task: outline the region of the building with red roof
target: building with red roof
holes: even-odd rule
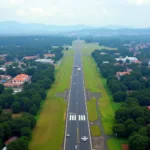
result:
[[[148,110],[150,110],[150,106],[146,106],[148,107]]]
[[[30,60],[37,59],[39,57],[37,56],[27,56],[22,59]]]
[[[14,78],[12,79],[12,83],[24,84],[24,83],[29,81],[30,79],[30,77],[26,74],[21,74],[19,75],[18,75]]]
[[[55,54],[44,54],[45,59],[46,58],[51,57],[49,58],[54,57],[55,57]]]

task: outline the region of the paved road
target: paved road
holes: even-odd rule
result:
[[[68,108],[66,126],[65,138],[64,143],[64,150],[76,150],[76,146],[77,148],[77,150],[92,150],[91,142],[91,138],[89,130],[88,118],[86,108],[86,103],[85,101],[86,97],[85,93],[84,80],[82,68],[82,63],[81,59],[82,59],[80,54],[81,52],[83,42],[79,40],[75,42],[73,47],[75,51],[74,62],[73,71],[72,74],[72,78],[70,90],[70,94]],[[81,139],[82,136],[86,136],[89,138],[88,141],[84,142]],[[75,67],[74,66],[77,66],[82,69],[81,70],[77,70],[79,69]],[[70,137],[66,137],[67,134],[70,134]]]

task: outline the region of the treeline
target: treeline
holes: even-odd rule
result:
[[[115,47],[117,48],[123,45],[124,44],[128,44],[132,42],[133,41],[134,41],[136,45],[136,43],[148,42],[150,41],[149,38],[150,40],[150,35],[123,35],[117,36],[118,35],[114,36],[104,36],[106,37],[101,36],[97,37],[99,36],[92,36],[83,38],[87,43],[91,43],[96,42],[100,44],[98,45],[101,45],[111,47]]]
[[[70,37],[58,36],[24,36],[22,37],[20,36],[16,37],[0,37],[0,54],[8,54],[8,56],[6,58],[7,61],[13,61],[15,57],[16,58],[20,60],[24,57],[27,56],[38,55],[42,55],[51,51],[55,50],[55,49],[51,47],[56,46],[60,47],[64,45],[72,45],[72,40],[74,39]],[[57,49],[56,47],[56,51]],[[58,57],[60,57],[59,55]],[[62,53],[61,54],[62,56]]]
[[[116,111],[115,115],[116,123],[112,129],[115,136],[125,138],[129,138],[129,142],[130,148],[132,150],[146,150],[150,149],[150,110],[146,107],[150,105],[150,69],[144,64],[140,65],[125,63],[127,64],[122,65],[122,61],[116,64],[115,58],[116,58],[115,52],[105,51],[106,55],[100,55],[101,51],[97,50],[92,53],[93,58],[94,58],[101,73],[107,80],[107,84],[109,88],[112,93],[114,101],[118,102],[122,102],[121,105],[120,109]],[[116,76],[116,72],[125,71],[127,71],[127,69],[131,69],[131,70],[130,74],[121,76],[119,79]],[[109,63],[102,63],[105,61],[109,61]]]
[[[51,88],[51,86],[55,79],[54,74],[54,66],[49,64],[45,64],[35,63],[34,61],[34,66],[28,68],[24,70],[24,74],[25,73],[31,76],[32,76],[31,81],[31,83],[27,83],[24,85],[24,89],[22,92],[15,94],[15,95],[11,93],[12,91],[8,89],[6,90],[2,89],[0,96],[0,105],[1,109],[0,118],[0,148],[2,147],[5,140],[12,136],[14,136],[21,137],[16,141],[11,143],[7,148],[9,150],[19,150],[19,147],[22,147],[23,150],[27,150],[28,148],[28,142],[30,139],[32,127],[33,129],[36,123],[34,117],[37,113],[40,107],[40,103],[46,98],[46,93],[47,89]],[[4,109],[11,109],[13,113],[23,113],[23,115],[19,118],[12,118],[11,114],[8,114],[4,112],[1,111]]]

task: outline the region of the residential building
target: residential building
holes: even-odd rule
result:
[[[23,84],[26,82],[30,81],[30,77],[26,74],[21,74],[19,75],[18,75],[14,78],[12,79],[12,83],[16,83]]]
[[[33,60],[38,58],[38,56],[27,56],[22,59],[30,60]]]
[[[107,61],[103,61],[103,64],[109,64],[111,62]]]
[[[126,75],[130,75],[130,72],[125,71],[123,72],[116,72],[116,76],[121,76]]]
[[[101,52],[100,55],[105,55],[106,53],[105,52]]]
[[[129,62],[131,63],[138,60],[136,57],[129,57],[127,56],[124,58],[119,57],[121,58],[114,58],[118,61],[122,61],[124,64],[126,61],[127,60],[131,61]]]
[[[54,62],[54,60],[50,59],[39,59],[35,60],[36,62],[45,63],[53,64]]]
[[[119,81],[120,79],[120,77],[126,75],[130,75],[130,72],[125,71],[123,72],[116,72],[116,76]]]
[[[13,62],[7,62],[6,61],[5,66],[9,66],[13,64]]]
[[[44,54],[44,58],[48,58],[49,57],[50,58],[55,57],[55,54]]]

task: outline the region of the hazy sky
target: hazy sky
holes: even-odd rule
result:
[[[99,26],[108,25],[123,25],[127,26],[146,27],[150,27],[150,0],[0,0],[0,21],[13,20],[26,23],[30,22],[39,23],[51,24],[66,25],[77,24],[94,25],[101,25]]]

